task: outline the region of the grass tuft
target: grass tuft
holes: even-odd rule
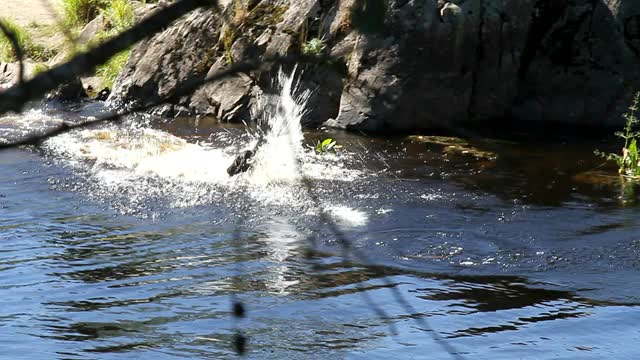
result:
[[[113,0],[106,9],[102,12],[113,32],[120,32],[129,28],[135,23],[135,11],[129,0]]]
[[[326,44],[324,39],[318,38],[314,38],[307,41],[302,44],[302,54],[306,56],[315,57],[320,57],[324,52],[326,48]]]
[[[8,19],[0,19],[3,24],[9,31],[13,32],[16,36],[19,46],[23,49],[25,58],[30,58],[34,60],[46,60],[49,55],[43,46],[35,43],[32,38],[27,29]],[[12,62],[17,60],[12,43],[7,37],[0,33],[0,61],[7,62]]]
[[[62,3],[64,22],[67,26],[74,27],[83,26],[96,17],[100,12],[109,2],[105,0],[63,0]]]
[[[130,50],[126,50],[113,56],[109,61],[97,68],[97,75],[101,77],[102,81],[102,87],[112,88],[115,81],[117,77],[120,72],[124,67],[128,59],[130,54]]]
[[[107,39],[129,28],[135,24],[135,10],[129,0],[112,0],[102,12],[109,27],[97,37],[101,40]],[[102,80],[102,87],[112,88],[115,81],[119,73],[125,66],[130,54],[130,50],[127,50],[113,56],[109,61],[97,68],[97,74]]]

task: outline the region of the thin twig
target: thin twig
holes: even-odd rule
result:
[[[113,38],[86,52],[77,55],[67,62],[40,74],[25,82],[0,93],[0,116],[9,111],[20,112],[28,101],[38,99],[61,84],[67,83],[76,77],[94,71],[96,67],[108,61],[111,57],[135,44],[140,41],[161,31],[172,22],[196,8],[206,6],[217,6],[217,0],[177,0],[176,2],[142,20],[137,24]]]
[[[17,58],[19,68],[18,77],[19,84],[22,84],[24,81],[24,51],[20,45],[17,36],[15,32],[9,28],[5,22],[0,19],[0,30],[7,39],[11,42],[15,57]]]
[[[45,7],[55,20],[56,26],[62,31],[64,36],[74,49],[76,48],[77,44],[77,39],[65,24],[63,20],[53,6],[50,1],[46,0],[40,0],[40,3]]]
[[[124,116],[138,112],[143,112],[163,104],[170,102],[193,92],[203,85],[240,72],[246,72],[256,70],[265,70],[275,62],[287,62],[280,57],[273,60],[266,60],[259,62],[251,62],[239,63],[228,68],[210,75],[203,79],[187,81],[180,87],[176,91],[172,96],[143,105],[130,106],[127,110],[117,113],[113,113],[91,120],[74,124],[64,123],[56,127],[41,134],[35,134],[22,139],[6,143],[0,144],[0,150],[18,147],[28,145],[39,145],[44,141],[50,138],[75,130],[89,128],[99,124],[119,122]]]

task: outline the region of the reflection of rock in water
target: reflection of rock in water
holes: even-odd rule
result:
[[[407,140],[418,143],[434,144],[444,146],[443,152],[447,153],[469,155],[478,159],[493,160],[497,159],[497,154],[491,151],[482,150],[469,144],[469,142],[460,138],[444,136],[431,136],[414,135],[407,137]]]
[[[578,183],[588,184],[591,185],[610,186],[618,184],[621,180],[620,177],[611,173],[602,171],[587,171],[576,174],[572,178],[572,180]]]

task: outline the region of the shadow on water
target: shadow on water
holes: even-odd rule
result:
[[[257,347],[252,354],[258,358],[265,356],[276,358],[294,352],[304,357],[313,358],[365,348],[388,336],[390,322],[413,327],[412,319],[458,319],[482,314],[513,313],[490,326],[476,327],[461,319],[437,329],[448,339],[483,336],[508,331],[518,332],[537,323],[589,317],[596,307],[619,305],[582,298],[571,291],[550,289],[548,284],[535,283],[518,276],[457,276],[351,263],[340,258],[318,253],[309,258],[300,238],[283,242],[281,230],[243,233],[240,243],[232,244],[228,229],[205,230],[195,223],[169,227],[161,226],[151,234],[122,227],[59,233],[51,243],[63,252],[52,257],[49,266],[59,270],[48,274],[73,285],[76,299],[44,302],[48,312],[57,314],[39,320],[43,338],[86,344],[74,346],[88,353],[143,353],[148,351],[183,356],[232,356],[225,346],[231,341],[231,333],[213,331],[229,320],[228,293],[238,293],[246,302],[251,314],[248,333]],[[388,311],[389,318],[376,318],[358,295],[368,291]],[[399,288],[418,312],[409,314],[389,296],[388,287]],[[425,334],[415,336],[414,341],[425,342]],[[237,263],[242,263],[243,273],[237,274]]]
[[[86,190],[95,188],[94,180],[28,150],[0,153],[0,206],[0,358],[33,358],[106,359],[122,356],[141,358],[233,358],[230,295],[234,294],[247,305],[248,316],[238,324],[250,338],[250,359],[422,358],[427,350],[435,358],[451,358],[430,336],[436,332],[466,358],[623,358],[637,354],[640,293],[631,285],[640,271],[639,221],[633,204],[621,203],[616,173],[591,154],[594,147],[610,150],[599,141],[523,142],[517,139],[422,137],[386,139],[335,132],[307,133],[306,143],[333,136],[349,155],[344,168],[364,169],[353,181],[314,179],[316,190],[358,251],[363,252],[377,265],[353,263],[332,254],[341,254],[339,243],[307,204],[286,207],[261,203],[240,191],[219,194],[193,206],[170,207],[160,196],[137,199],[145,204],[135,212],[122,212],[138,189],[125,193],[102,194],[98,202]],[[237,127],[211,127],[204,118],[195,132],[193,119],[153,125],[195,142],[215,140],[218,134],[241,132]],[[362,297],[365,292],[387,315],[381,318]],[[233,239],[235,220],[246,217],[239,239]],[[397,289],[414,311],[397,302],[390,289]],[[307,238],[313,233],[319,246],[310,254]],[[427,319],[432,329],[423,328],[414,319]],[[153,180],[143,186],[169,186]],[[248,210],[237,203],[252,201]]]
[[[617,176],[615,164],[593,154],[594,150],[618,152],[617,144],[620,140],[609,136],[595,140],[574,137],[544,138],[520,140],[517,133],[511,136],[475,137],[467,139],[448,136],[412,135],[396,137],[393,141],[372,135],[363,138],[344,133],[329,133],[343,143],[351,150],[366,154],[369,165],[378,169],[389,169],[390,175],[402,180],[449,180],[459,184],[467,191],[479,191],[495,195],[506,200],[519,200],[529,204],[544,206],[561,206],[574,201],[589,201],[605,208],[616,208],[621,202],[623,185]]]

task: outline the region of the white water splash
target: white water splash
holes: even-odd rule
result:
[[[303,153],[302,143],[304,139],[301,126],[301,121],[305,113],[305,107],[310,94],[308,91],[299,92],[294,85],[294,76],[287,77],[284,73],[279,72],[277,80],[281,91],[279,96],[261,96],[258,100],[258,105],[255,114],[260,114],[258,120],[260,128],[266,129],[265,138],[256,155],[254,165],[247,177],[248,181],[253,183],[257,182],[262,183],[289,182],[298,180],[301,174],[299,167],[299,158]]]
[[[18,115],[8,115],[0,118],[0,141],[4,141],[8,142],[14,139],[20,138],[44,131],[48,128],[54,127],[60,124],[62,120],[56,117],[52,117],[48,115],[41,109],[30,109]]]
[[[362,211],[358,210],[345,206],[329,206],[327,209],[328,213],[341,224],[355,227],[360,226],[365,226],[368,222],[368,218],[366,214]]]
[[[90,189],[93,197],[107,197],[111,194],[127,193],[130,199],[135,199],[134,207],[143,202],[146,196],[169,198],[174,208],[224,201],[232,191],[248,195],[255,201],[268,205],[278,205],[314,207],[300,183],[301,177],[305,176],[315,181],[352,181],[363,174],[344,165],[348,153],[316,155],[313,151],[305,149],[301,121],[305,115],[305,106],[310,94],[306,91],[299,91],[295,78],[280,72],[277,78],[278,95],[266,95],[258,99],[259,129],[270,129],[264,133],[250,171],[230,178],[225,171],[239,151],[238,140],[242,137],[232,137],[222,134],[208,142],[192,143],[164,131],[141,126],[134,122],[128,124],[73,132],[50,139],[45,144],[45,148],[64,164],[71,165],[87,175],[97,183]],[[366,224],[366,215],[331,211],[335,216],[353,219],[345,222],[353,225]],[[252,149],[259,140],[254,133],[251,141],[241,144],[240,148]]]
[[[94,175],[113,182],[133,176],[142,177],[152,176],[177,181],[211,183],[224,183],[229,178],[220,168],[228,164],[230,157],[221,151],[198,144],[193,144],[163,131],[147,128],[132,128],[120,129],[114,126],[99,130],[85,130],[56,137],[47,141],[46,147],[77,165],[85,166],[91,163],[91,171]]]

